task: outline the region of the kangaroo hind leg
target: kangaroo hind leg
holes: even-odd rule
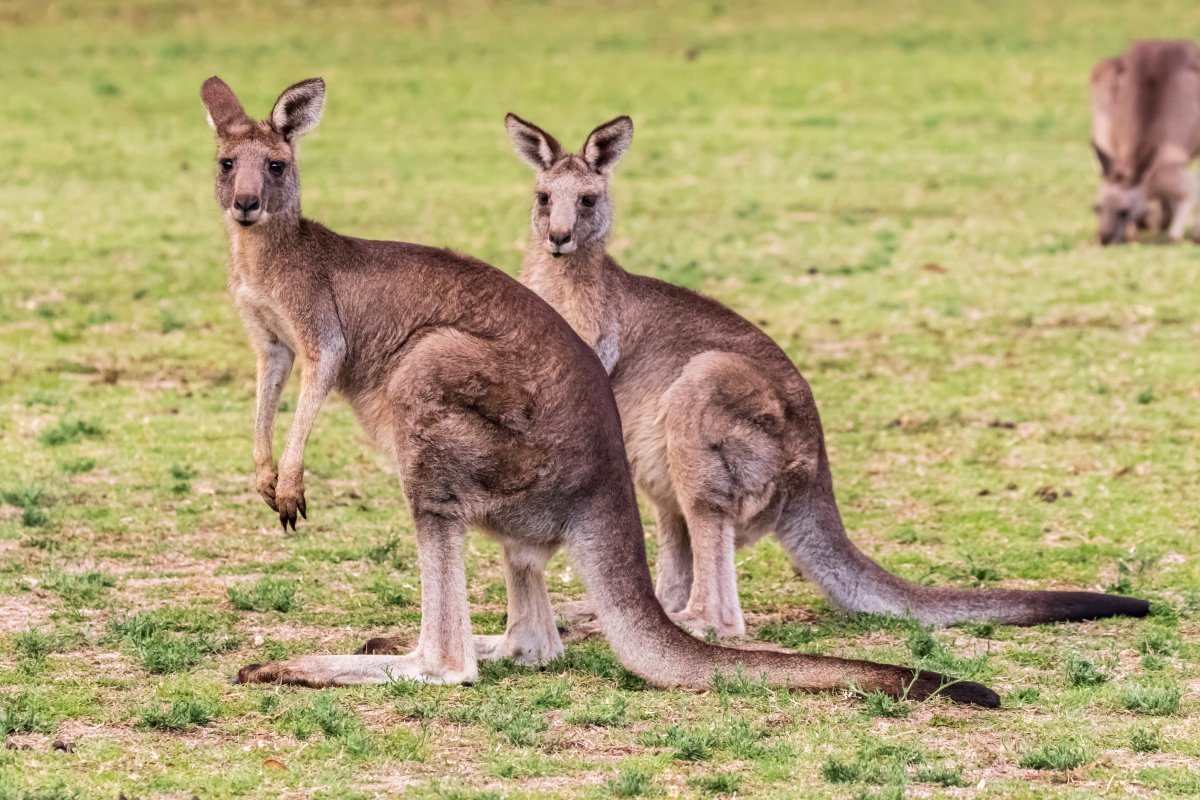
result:
[[[764,378],[759,367],[741,355],[709,351],[691,360],[663,397],[663,414],[671,479],[679,506],[683,511],[692,553],[692,585],[686,604],[675,620],[698,634],[715,633],[718,637],[743,635],[745,626],[738,596],[734,553],[738,529],[767,509],[774,500],[784,462],[780,441],[786,410],[773,385]]]
[[[659,508],[657,512],[658,546],[656,564],[656,594],[664,609],[669,613],[681,613],[687,605],[692,589],[693,579],[693,552],[685,517],[677,511],[669,511]]]
[[[464,523],[439,516],[418,514],[416,519],[422,602],[421,633],[416,649],[405,655],[358,655],[305,656],[279,662],[243,667],[235,680],[240,683],[278,683],[317,687],[387,683],[396,678],[447,684],[472,683],[478,676],[475,648],[471,635],[463,556],[466,527]]]
[[[477,660],[511,658],[521,665],[535,666],[547,663],[562,654],[563,648],[556,625],[545,583],[545,567],[553,552],[553,548],[509,541],[503,546],[507,601],[507,628],[503,635],[475,635],[474,644]]]

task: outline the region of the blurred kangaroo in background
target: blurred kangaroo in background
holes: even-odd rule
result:
[[[258,490],[286,527],[307,515],[302,473],[305,444],[321,405],[334,387],[344,393],[368,436],[396,460],[415,526],[421,585],[421,629],[416,649],[405,655],[379,654],[392,643],[368,642],[366,654],[303,657],[240,669],[237,680],[318,686],[381,683],[400,677],[455,684],[477,680],[479,659],[513,658],[525,664],[544,663],[563,653],[543,576],[548,558],[564,544],[596,605],[603,628],[622,664],[655,685],[705,689],[718,671],[746,673],[803,690],[858,688],[920,698],[940,693],[959,701],[995,707],[1000,699],[987,687],[897,666],[806,655],[731,650],[699,642],[671,623],[654,596],[630,470],[623,449],[618,413],[605,372],[594,354],[549,306],[518,282],[481,262],[446,250],[341,236],[302,216],[295,142],[319,123],[326,85],[316,78],[286,88],[264,123],[249,118],[227,84],[213,76],[200,91],[218,139],[216,193],[230,240],[229,285],[257,359],[258,380],[254,454]],[[464,570],[464,541],[472,525],[501,541],[509,601],[506,633],[472,637]],[[270,442],[280,396],[295,358],[304,366],[292,429],[276,471]]]
[[[1181,242],[1196,205],[1197,184],[1188,166],[1200,150],[1200,52],[1191,41],[1153,41],[1134,42],[1122,56],[1100,60],[1091,73],[1091,97],[1093,124],[1093,147],[1101,167],[1102,177],[1095,208],[1100,242],[1105,245],[1127,242],[1132,226],[1146,227],[1152,203],[1159,202],[1170,241]]]
[[[772,531],[798,568],[842,611],[909,615],[924,623],[945,625],[970,619],[1022,624],[1148,613],[1146,601],[1097,593],[933,588],[909,583],[883,570],[848,540],[837,506],[821,424],[810,388],[782,350],[760,330],[719,303],[681,287],[626,272],[605,250],[612,220],[609,173],[632,142],[631,119],[621,116],[593,130],[579,154],[570,153],[539,127],[509,113],[505,123],[516,152],[537,173],[530,240],[523,261],[522,280],[555,307],[598,354],[611,379],[621,418],[627,453],[639,487],[656,507],[658,534],[657,594],[665,609],[692,631],[730,637],[746,630],[737,592],[734,551]]]

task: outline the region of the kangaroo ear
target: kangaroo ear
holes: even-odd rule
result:
[[[1147,173],[1153,165],[1157,154],[1157,147],[1151,147],[1141,153],[1139,158],[1135,165],[1134,171],[1132,177],[1132,185],[1139,185],[1144,179]]]
[[[322,78],[311,78],[292,85],[283,91],[275,103],[270,116],[270,122],[273,129],[289,141],[312,131],[319,123],[323,110],[325,95],[325,84]]]
[[[212,76],[203,83],[201,91],[201,98],[207,110],[208,123],[220,137],[234,124],[249,120],[242,106],[229,86],[217,76]]]
[[[524,120],[509,112],[504,121],[515,153],[532,168],[539,171],[550,168],[563,154],[562,146],[553,137],[535,125]]]
[[[585,162],[594,170],[601,173],[607,173],[613,168],[631,144],[633,135],[633,123],[629,116],[620,116],[595,128],[588,137],[584,145],[582,153]]]
[[[1112,157],[1108,154],[1093,140],[1091,145],[1096,155],[1101,167],[1103,177],[1110,177],[1112,173],[1113,163]]]

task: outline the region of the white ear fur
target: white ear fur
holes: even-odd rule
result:
[[[599,126],[590,133],[583,147],[582,155],[586,163],[597,172],[606,173],[612,169],[632,143],[633,133],[633,122],[628,116],[621,116]]]
[[[504,121],[514,150],[525,163],[535,170],[544,170],[552,166],[562,154],[561,146],[554,138],[541,129],[509,112]]]
[[[322,78],[312,78],[290,86],[280,95],[272,110],[270,118],[272,127],[289,141],[312,131],[320,121],[323,110],[325,95],[325,84]]]

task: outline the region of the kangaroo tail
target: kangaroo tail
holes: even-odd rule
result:
[[[870,662],[819,656],[761,651],[744,651],[707,644],[687,634],[673,624],[656,599],[646,559],[641,525],[635,514],[611,507],[575,525],[567,538],[568,552],[582,575],[606,636],[623,665],[654,685],[699,690],[710,688],[715,673],[761,676],[769,683],[806,691],[846,690],[877,691],[918,700],[940,694],[956,702],[994,708],[1001,704],[997,694],[981,684],[951,679],[938,673]]]
[[[1029,625],[1052,622],[1085,620],[1115,616],[1146,616],[1150,604],[1142,599],[1091,592],[937,588],[920,586],[894,576],[867,557],[848,539],[835,502],[826,455],[822,446],[817,484],[794,502],[781,523],[777,537],[800,571],[820,588],[833,605],[848,613],[881,613],[912,617],[926,624],[947,625],[965,621],[989,621],[1006,624]]]

